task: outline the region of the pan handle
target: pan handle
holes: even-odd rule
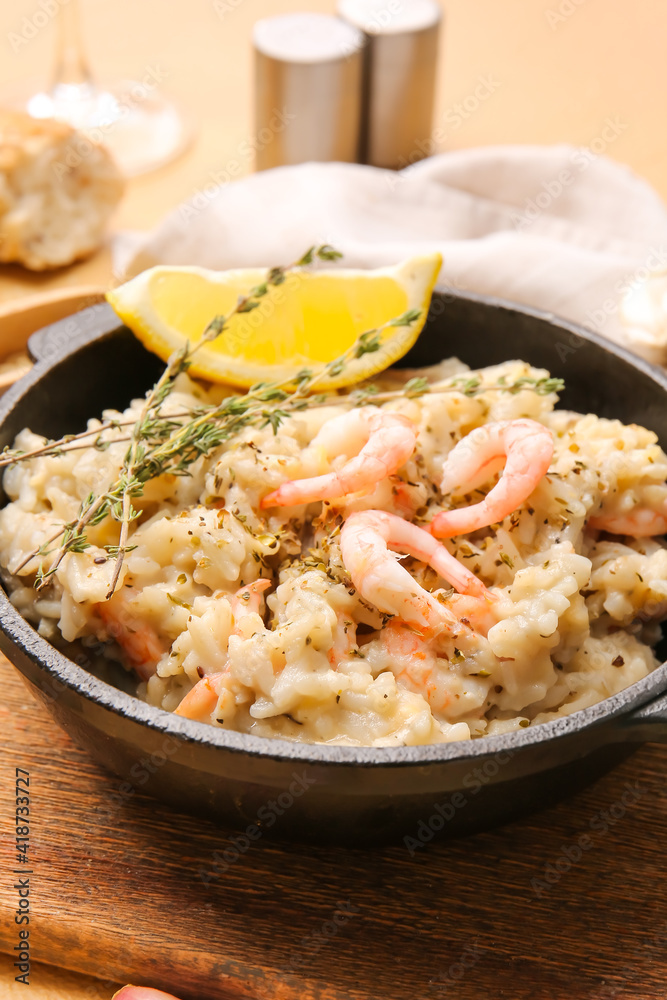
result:
[[[620,720],[616,732],[623,738],[629,741],[667,743],[667,691],[657,698],[630,712]]]
[[[82,337],[97,337],[120,325],[120,321],[111,308],[105,301],[102,293],[91,294],[86,297],[87,308],[39,329],[29,337],[27,344],[28,352],[34,362],[47,362],[57,359],[75,346],[74,341],[78,344]],[[100,318],[108,312],[108,321],[101,330]]]

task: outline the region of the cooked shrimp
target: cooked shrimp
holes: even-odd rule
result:
[[[142,680],[147,680],[154,674],[158,662],[166,651],[167,645],[159,637],[155,629],[149,624],[139,619],[131,608],[131,598],[126,590],[116,592],[111,600],[97,605],[98,614],[107,627],[108,632],[123,650],[130,664]]]
[[[588,525],[592,528],[605,531],[612,534],[626,535],[638,538],[667,534],[667,512],[662,513],[646,507],[638,506],[627,513],[611,514],[601,514],[590,518]]]
[[[551,431],[537,421],[524,418],[515,420],[491,423],[475,429],[459,442],[445,459],[440,489],[445,494],[457,489],[467,493],[489,479],[505,464],[498,482],[480,503],[454,510],[444,511],[436,515],[430,525],[431,532],[438,538],[447,538],[474,531],[500,521],[515,510],[529,497],[548,470],[553,455],[554,445]]]
[[[376,510],[354,512],[343,525],[340,538],[342,558],[356,588],[363,597],[383,612],[398,616],[402,620],[420,627],[445,627],[456,634],[462,629],[455,616],[418,584],[388,549],[389,545],[428,563],[460,592],[480,597],[488,595],[485,586],[425,530],[395,515]]]
[[[326,425],[313,440],[311,447],[322,449],[329,461],[337,454],[346,454],[348,448],[352,451],[363,445],[357,455],[346,462],[339,470],[315,477],[286,482],[262,499],[261,507],[290,506],[341,497],[364,490],[371,490],[377,483],[396,472],[410,457],[415,447],[417,431],[413,422],[403,415],[367,407],[342,414]]]
[[[468,625],[478,634],[486,637],[490,628],[497,623],[498,619],[496,612],[497,608],[495,600],[489,599],[493,596],[489,592],[487,600],[481,600],[477,597],[455,593],[449,595],[444,602],[445,606],[453,612],[458,620],[464,625]]]
[[[175,713],[194,720],[208,722],[218,702],[222,689],[222,683],[226,674],[224,670],[203,676],[179,703]],[[235,625],[231,635],[242,635],[239,624],[242,618],[259,612],[263,591],[270,586],[271,580],[261,578],[256,581],[239,589],[233,596],[222,595],[230,601]]]
[[[222,687],[222,683],[225,677],[225,670],[202,677],[181,701],[174,713],[196,721],[210,722],[212,714],[218,702]]]
[[[237,630],[240,619],[250,614],[259,613],[263,593],[271,584],[271,580],[264,578],[260,578],[252,583],[241,588],[229,599],[231,604],[232,612],[236,626],[232,634],[240,634]]]
[[[449,703],[450,697],[443,685],[438,669],[437,657],[431,644],[407,625],[394,619],[386,625],[382,632],[382,641],[387,654],[392,662],[397,681],[410,690],[423,695],[434,711],[444,711]]]
[[[356,624],[339,612],[337,615],[337,624],[335,630],[333,643],[328,653],[328,661],[335,670],[340,662],[347,658],[356,645]]]

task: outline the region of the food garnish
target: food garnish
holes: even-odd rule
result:
[[[667,457],[646,428],[555,408],[561,381],[519,359],[472,371],[454,357],[428,369],[390,370],[341,389],[331,384],[377,362],[393,334],[422,328],[428,304],[378,316],[337,354],[253,384],[246,392],[190,378],[198,357],[246,315],[259,317],[272,289],[288,292],[288,276],[335,254],[331,247],[314,247],[290,267],[270,269],[225,310],[201,322],[207,338],[182,343],[147,396],[89,423],[89,430],[48,443],[26,428],[0,458],[8,503],[0,511],[0,563],[13,604],[54,643],[75,641],[134,672],[140,698],[192,720],[247,733],[299,741],[389,746],[459,740],[515,731],[588,707],[655,670],[657,625],[667,614],[667,545],[658,537],[667,527]]]
[[[40,589],[53,576],[67,553],[84,551],[89,545],[85,530],[110,516],[121,523],[118,545],[106,545],[106,551],[117,560],[107,600],[114,594],[125,553],[131,549],[127,544],[130,524],[141,512],[131,503],[142,495],[145,483],[163,474],[187,475],[190,464],[213,451],[250,425],[271,426],[275,434],[286,416],[307,407],[340,404],[354,406],[387,401],[392,398],[418,396],[428,392],[459,392],[469,397],[492,388],[512,394],[528,388],[543,396],[562,389],[561,379],[522,377],[508,384],[504,380],[495,387],[484,385],[476,373],[449,380],[449,384],[430,385],[425,378],[410,379],[400,391],[378,393],[370,383],[345,396],[323,389],[339,382],[352,367],[358,376],[358,362],[381,353],[386,331],[422,330],[430,299],[430,288],[424,310],[413,309],[387,320],[382,326],[361,332],[344,353],[313,369],[304,368],[280,380],[253,385],[244,395],[232,394],[218,405],[164,415],[161,410],[181,372],[192,374],[193,359],[201,349],[221,335],[234,315],[249,311],[273,287],[280,287],[289,272],[312,264],[316,260],[332,260],[341,256],[334,248],[324,245],[310,248],[292,265],[271,268],[263,274],[263,280],[242,295],[227,316],[216,316],[206,325],[202,339],[193,345],[185,341],[170,359],[160,378],[147,395],[138,420],[107,420],[92,430],[66,436],[43,447],[26,453],[6,448],[0,456],[0,467],[43,455],[54,455],[79,448],[95,447],[103,451],[117,435],[106,439],[103,432],[128,427],[128,449],[120,476],[103,494],[89,494],[82,503],[78,518],[65,524],[39,548],[30,552],[17,572],[35,558],[41,559],[34,586]],[[383,353],[382,369],[394,361]],[[118,290],[108,297],[116,309]],[[52,555],[47,567],[42,560]],[[381,370],[373,363],[374,374]]]
[[[243,388],[267,381],[287,382],[305,368],[322,371],[318,388],[328,390],[345,387],[371,377],[402,357],[417,339],[425,321],[432,291],[443,261],[439,253],[412,257],[393,267],[369,270],[311,268],[314,263],[338,260],[342,255],[329,245],[312,247],[292,264],[268,269],[243,269],[219,272],[195,267],[154,266],[107,294],[108,301],[123,321],[147,347],[165,361],[175,356],[187,362],[190,375]],[[373,351],[348,353],[366,331],[374,331]],[[332,361],[345,356],[346,364],[333,365]]]

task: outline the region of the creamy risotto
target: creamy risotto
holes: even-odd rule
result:
[[[652,432],[638,426],[554,408],[558,397],[523,389],[510,394],[497,387],[547,375],[517,360],[479,372],[482,384],[494,387],[470,397],[459,391],[432,392],[416,397],[398,393],[376,406],[314,405],[290,415],[277,427],[250,427],[189,467],[189,475],[161,475],[146,484],[115,594],[106,601],[115,561],[107,546],[118,545],[118,523],[110,517],[87,529],[88,548],[67,554],[45,588],[33,587],[40,557],[26,558],[76,515],[86,495],[103,492],[117,479],[128,444],[123,426],[107,433],[115,442],[104,450],[88,446],[11,465],[3,476],[9,502],[0,513],[0,561],[12,603],[53,643],[78,641],[136,673],[138,696],[154,705],[218,727],[289,740],[385,746],[453,741],[512,731],[588,707],[642,678],[658,665],[652,649],[667,611],[667,550],[661,535],[665,530],[667,459]],[[174,414],[222,397],[182,374],[163,409]],[[434,383],[466,373],[466,366],[453,359],[423,373]],[[399,389],[409,374],[389,371],[377,383],[385,391]],[[39,448],[45,440],[25,429],[15,443],[23,451]],[[137,417],[144,401],[136,401],[124,416]]]

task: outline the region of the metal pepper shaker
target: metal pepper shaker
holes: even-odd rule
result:
[[[359,162],[361,131],[364,34],[356,27],[334,16],[314,13],[296,13],[259,20],[254,26],[255,76],[256,165],[259,170],[307,161],[330,161]]]
[[[424,155],[432,129],[439,32],[442,13],[438,0],[338,0],[337,11],[340,17],[363,32],[368,40],[365,50],[365,122],[363,128],[365,139],[362,149],[362,161],[375,166],[396,169],[407,166]]]

